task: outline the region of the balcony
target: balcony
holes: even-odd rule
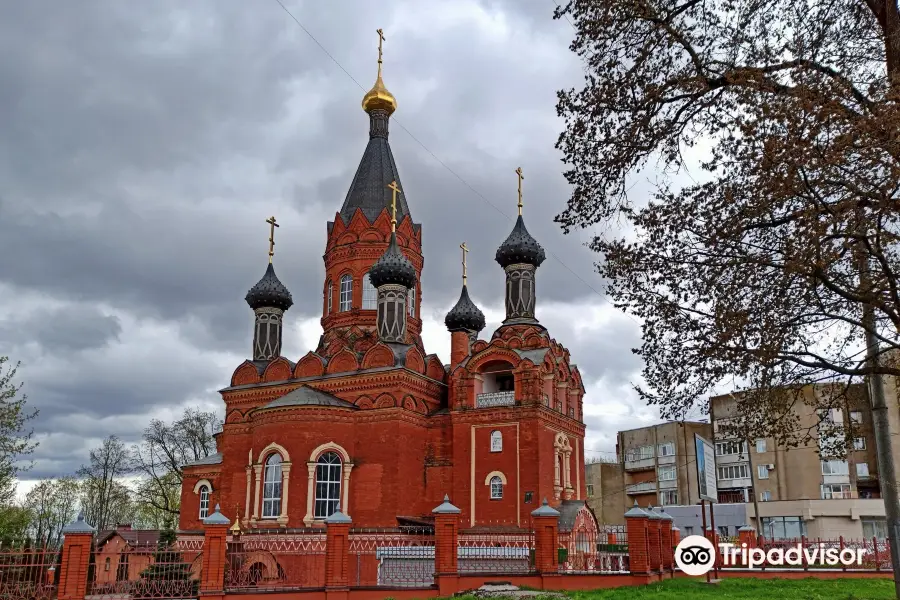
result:
[[[639,459],[633,458],[626,458],[624,465],[625,471],[639,471],[653,469],[657,466],[654,457]]]
[[[657,486],[656,482],[644,482],[640,483],[632,484],[626,486],[626,493],[630,495],[646,493],[655,493],[657,490]]]
[[[498,391],[500,392],[481,393],[476,396],[476,408],[485,408],[507,406],[511,406],[515,405],[515,391]]]

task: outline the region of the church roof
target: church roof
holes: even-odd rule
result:
[[[526,229],[522,215],[520,214],[511,233],[496,252],[495,260],[504,268],[509,265],[519,263],[530,264],[537,267],[545,260],[546,256],[542,247],[530,234]]]
[[[455,305],[447,314],[445,318],[445,324],[449,331],[463,330],[476,331],[481,331],[485,326],[485,317],[483,313],[474,303],[470,298],[467,289],[467,287],[464,283],[459,300]]]
[[[345,224],[349,224],[358,207],[370,222],[374,222],[385,208],[390,212],[392,193],[387,186],[394,182],[403,190],[398,171],[385,130],[384,135],[371,135],[341,209],[340,214]],[[405,194],[397,194],[397,222],[402,221],[405,216],[410,214]],[[373,119],[377,117],[369,115]]]
[[[222,463],[222,454],[218,452],[183,466],[189,466],[214,465]]]
[[[278,278],[275,274],[273,264],[270,262],[264,275],[248,292],[245,299],[248,304],[253,309],[264,307],[272,307],[287,310],[292,306],[293,302],[291,294]]]
[[[261,408],[265,409],[296,406],[325,406],[345,408],[358,409],[354,404],[323,391],[305,385],[299,387],[285,395],[270,402]]]
[[[396,233],[392,232],[388,248],[369,270],[369,278],[372,285],[377,288],[387,284],[399,284],[411,289],[416,283],[416,271],[412,264],[397,245]]]

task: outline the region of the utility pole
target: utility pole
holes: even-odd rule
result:
[[[885,505],[887,530],[894,577],[896,598],[900,599],[900,498],[897,487],[897,478],[892,449],[892,438],[882,376],[878,371],[880,350],[876,332],[877,319],[874,306],[870,303],[863,303],[862,324],[865,330],[866,350],[866,365],[869,370],[868,384],[876,446],[881,495]],[[863,294],[872,292],[868,289],[870,281],[868,259],[864,252],[860,252],[860,284]]]

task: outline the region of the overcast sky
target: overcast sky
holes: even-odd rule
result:
[[[340,207],[368,139],[368,120],[359,103],[376,76],[377,26],[386,30],[384,81],[398,99],[390,140],[414,220],[422,224],[425,260],[422,314],[426,349],[449,360],[449,338],[442,319],[459,295],[459,243],[468,242],[471,295],[488,315],[487,338],[502,318],[503,272],[492,256],[511,229],[516,209],[516,167],[523,167],[526,225],[549,253],[538,273],[538,317],[570,352],[584,375],[588,457],[614,450],[615,432],[654,421],[657,412],[639,404],[630,388],[641,367],[629,350],[640,342],[637,323],[607,305],[585,231],[565,236],[552,220],[570,196],[555,142],[563,124],[554,111],[557,89],[581,85],[581,62],[567,49],[574,32],[566,21],[553,21],[553,0],[283,1],[316,42],[273,0],[156,0],[152,2],[27,0],[0,4],[0,289],[0,353],[23,362],[20,374],[31,403],[41,411],[35,426],[40,444],[28,480],[72,473],[107,434],[135,441],[151,417],[172,418],[188,406],[221,411],[220,390],[251,349],[252,313],[242,298],[265,271],[269,215],[279,218],[275,267],[296,301],[287,315],[284,354],[295,361],[318,342],[326,223]]]

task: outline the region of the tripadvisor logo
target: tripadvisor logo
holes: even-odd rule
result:
[[[719,552],[723,567],[737,568],[744,567],[752,569],[762,565],[799,567],[818,564],[829,566],[860,566],[866,550],[862,549],[832,547],[822,544],[804,547],[801,543],[784,547],[772,548],[767,551],[761,548],[749,548],[747,544],[719,543]],[[681,540],[675,550],[675,561],[680,570],[689,576],[701,576],[712,570],[716,557],[716,553],[713,544],[706,537],[693,535]]]

